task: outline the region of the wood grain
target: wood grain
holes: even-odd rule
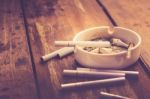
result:
[[[141,54],[142,58],[147,66],[150,66],[149,55],[150,57],[149,49],[149,45],[148,43],[150,42],[149,37],[150,35],[148,34],[149,32],[149,24],[150,22],[149,17],[147,17],[150,13],[149,7],[150,8],[149,2],[150,2],[149,0],[140,1],[142,0],[131,0],[133,1],[127,0],[121,1],[117,0],[113,1],[107,0],[104,1],[101,1],[101,2],[107,10],[108,11],[110,15],[114,20],[117,24],[119,26],[120,26],[124,27],[129,28],[138,32],[142,37],[142,50]],[[144,68],[144,72],[143,70],[144,64],[137,64],[139,65],[134,68],[142,73],[140,73],[140,78],[138,82],[133,86],[134,85],[130,83],[130,87],[133,88],[134,91],[137,96],[137,98],[142,99],[142,98],[147,99],[150,97],[149,91],[150,92],[148,85],[150,81],[150,77],[148,76],[149,72],[147,73]],[[140,66],[143,65],[142,67]]]
[[[32,46],[32,50],[37,73],[39,89],[40,89],[41,99],[48,99],[49,97],[53,97],[53,99],[86,99],[94,99],[99,98],[99,91],[92,91],[92,89],[86,89],[88,90],[82,89],[81,91],[77,90],[76,91],[64,92],[60,90],[60,85],[61,83],[65,83],[81,81],[83,79],[76,78],[68,78],[62,77],[62,70],[65,69],[72,69],[76,67],[77,65],[74,59],[73,55],[71,55],[62,59],[54,59],[48,62],[49,63],[41,64],[40,61],[40,57],[45,54],[49,53],[59,48],[55,47],[54,45],[54,41],[57,40],[71,40],[77,32],[90,27],[102,25],[109,25],[111,24],[108,20],[99,6],[96,1],[92,2],[86,0],[82,0],[82,2],[79,1],[81,0],[72,0],[74,1],[68,0],[37,0],[35,3],[34,0],[25,0],[23,4],[24,4],[25,14],[27,20],[28,28],[28,32],[30,37],[30,41]]]
[[[113,0],[113,2],[111,1],[105,0],[107,1],[103,1],[103,3],[106,7],[110,13],[111,15],[120,27],[121,26],[126,27],[134,30],[140,34],[142,38],[142,49],[141,58],[145,64],[150,72],[150,49],[149,51],[150,44],[149,46],[150,38],[149,32],[150,22],[150,18],[148,17],[150,14],[150,4],[149,6],[150,1],[148,0],[137,0],[129,1],[131,0],[126,0],[122,2],[121,2],[118,0],[115,1]]]
[[[37,95],[36,91],[35,82],[33,74],[31,61],[30,56],[28,49],[28,44],[26,39],[26,35],[24,25],[21,8],[19,0],[1,0],[0,3],[0,99],[37,99]]]
[[[57,99],[99,99],[99,91],[101,90],[129,97],[136,99],[144,97],[146,99],[149,95],[149,89],[148,85],[149,79],[144,70],[139,62],[135,63],[132,67],[126,68],[129,70],[136,70],[140,72],[139,79],[132,79],[128,80],[123,84],[112,85],[108,87],[97,86],[90,88],[82,88],[73,90],[65,91],[60,90],[60,83],[65,83],[83,81],[90,80],[92,79],[80,78],[68,78],[62,76],[62,69],[73,69],[80,65],[74,61],[74,55],[68,56],[62,59],[55,58],[47,63],[41,64],[40,61],[40,57],[43,55],[53,51],[60,48],[54,47],[54,40],[71,40],[74,36],[78,32],[84,29],[95,26],[110,25],[112,24],[105,12],[101,9],[102,5],[98,5],[98,3],[94,0],[92,2],[89,0],[36,0],[36,2],[33,0],[24,0],[22,3],[24,11],[25,23],[27,26],[27,31],[29,40],[31,45],[31,49],[32,53],[34,66],[36,70],[38,85],[39,89],[40,99],[50,99],[48,98]],[[113,9],[108,9],[111,10]],[[133,20],[128,20],[131,21]]]

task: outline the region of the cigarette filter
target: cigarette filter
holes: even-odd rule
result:
[[[58,51],[58,56],[61,58],[73,52],[74,51],[74,47],[66,47],[62,48],[62,49]]]
[[[53,58],[54,57],[59,56],[61,58],[73,52],[74,50],[74,48],[72,47],[65,47],[63,48],[62,48],[53,52],[48,54],[41,57],[42,61],[47,61]]]

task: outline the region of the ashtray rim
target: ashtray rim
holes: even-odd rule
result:
[[[74,46],[78,49],[80,49],[80,51],[81,51],[88,54],[92,55],[96,55],[100,56],[98,55],[103,56],[114,56],[124,54],[128,52],[126,51],[122,51],[117,53],[105,54],[101,54],[89,52],[85,50],[81,47],[79,46]],[[114,29],[123,29],[129,31],[135,35],[136,35],[136,37],[138,38],[138,42],[132,49],[131,47],[131,51],[134,50],[141,45],[142,40],[140,35],[134,31],[130,29],[122,27],[114,27]],[[109,28],[109,26],[97,26],[99,27],[95,27],[89,28],[79,32],[80,33],[77,33],[73,39],[73,41],[77,41],[77,38],[82,34],[88,31],[89,31],[102,28]]]

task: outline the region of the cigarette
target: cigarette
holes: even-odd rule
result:
[[[112,94],[104,92],[100,92],[100,95],[103,96],[111,98],[120,99],[132,99],[124,96]]]
[[[79,46],[88,47],[101,47],[99,48],[106,47],[111,47],[111,43],[108,41],[55,41],[55,45],[58,46],[62,46],[73,47],[77,45]]]
[[[54,51],[54,52],[48,54],[41,57],[41,60],[44,62],[49,60],[57,56],[58,55],[58,51]]]
[[[100,51],[100,53],[104,54],[108,54],[112,53],[112,48],[101,48]]]
[[[131,49],[133,46],[133,44],[131,42],[128,47],[127,54],[126,58],[129,59],[131,56]]]
[[[87,71],[83,71],[75,70],[64,70],[63,73],[63,75],[68,76],[75,76],[88,77],[101,77],[99,78],[104,77],[125,77],[125,73],[117,73],[103,72],[89,71],[91,72]]]
[[[47,61],[57,56],[59,56],[61,58],[73,52],[74,50],[74,48],[72,47],[66,47],[62,48],[51,53],[43,56],[41,58],[42,61]]]
[[[129,59],[130,59],[131,55],[131,51],[128,47],[127,54],[126,58]]]
[[[63,84],[61,86],[62,89],[74,88],[78,87],[87,86],[95,85],[106,84],[111,84],[112,83],[125,81],[125,77],[119,77],[117,78],[113,78],[101,80],[88,81],[82,82],[73,83]]]
[[[119,39],[113,38],[111,41],[113,45],[119,46],[123,47],[128,48],[129,45],[125,43],[121,40]]]
[[[100,48],[95,48],[95,49],[90,51],[90,52],[95,53],[99,53],[100,52]]]
[[[127,75],[133,75],[138,76],[139,74],[139,72],[137,71],[130,71],[116,70],[103,70],[97,69],[83,68],[77,68],[78,71],[90,71],[101,72],[101,71],[105,72],[118,73],[125,73]]]
[[[62,49],[58,51],[58,56],[61,58],[73,52],[74,51],[74,47],[64,47],[66,48],[62,48]]]

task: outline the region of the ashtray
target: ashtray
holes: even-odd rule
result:
[[[131,57],[127,58],[128,51],[122,51],[117,53],[101,54],[89,52],[83,49],[83,47],[77,45],[76,47],[75,45],[75,51],[74,49],[75,57],[76,61],[80,64],[85,67],[94,68],[112,69],[119,69],[124,68],[130,66],[137,61],[140,56],[140,52],[141,38],[139,34],[132,30],[126,28],[120,27],[113,27],[111,30],[109,26],[101,26],[99,27],[95,27],[84,30],[78,33],[77,34],[74,38],[73,41],[90,41],[97,38],[118,38],[126,42],[130,42],[134,43],[134,45],[130,50],[131,55],[129,56]]]

